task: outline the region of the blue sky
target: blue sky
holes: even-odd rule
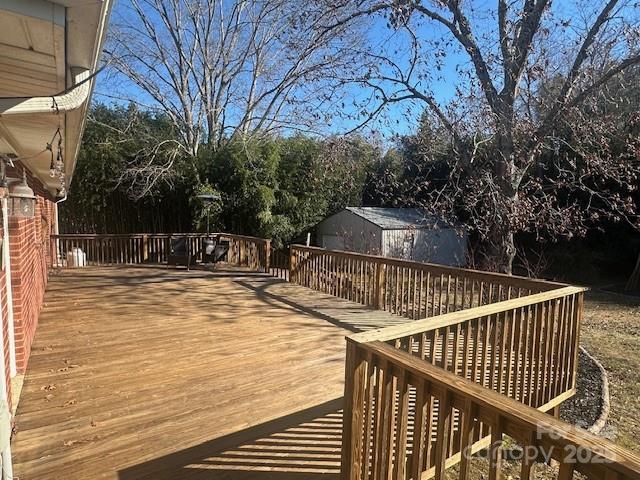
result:
[[[447,56],[437,70],[432,59],[428,62],[430,66],[423,71],[425,78],[419,85],[421,90],[430,92],[437,101],[444,105],[456,95],[456,87],[466,88],[466,83],[458,68],[469,68],[469,60],[466,54],[452,45],[446,44],[443,40],[452,38],[443,27],[432,22],[426,21],[416,27],[420,38],[430,41],[430,51],[424,54],[424,59],[433,54],[434,48],[441,48]],[[398,134],[406,134],[414,131],[418,119],[424,108],[424,104],[419,102],[404,102],[387,108],[379,120],[370,124],[370,129],[377,129],[386,139]],[[374,50],[378,48],[404,68],[407,64],[407,37],[388,28],[385,19],[381,17],[371,18],[367,42],[372,45]],[[95,100],[101,102],[122,102],[112,97],[135,97],[145,104],[151,104],[150,100],[133,85],[124,81],[115,82],[107,74],[98,78]],[[471,0],[469,4],[474,11],[472,22],[476,35],[495,35],[495,0]],[[372,92],[359,86],[353,86],[344,92],[344,108],[341,113],[351,114],[356,111],[352,100],[360,101],[368,97]],[[344,118],[344,115],[335,115],[331,125],[324,127],[324,131],[331,133],[341,133],[352,128],[359,123]],[[567,18],[578,17],[574,0],[562,0],[553,3],[553,8]],[[116,3],[114,17],[122,16],[125,11],[126,0],[122,0]],[[599,1],[595,7],[587,2],[587,10],[599,8]]]
[[[415,121],[423,110],[423,104],[406,102],[387,109],[380,122],[373,122],[370,127],[380,131],[385,137],[412,132],[415,126]],[[150,105],[154,102],[132,83],[120,78],[116,78],[107,72],[98,77],[95,94],[94,101],[105,103],[126,103],[125,98],[135,98],[142,104]],[[369,40],[372,45],[394,49],[398,47],[402,48],[402,37],[387,27],[386,20],[380,17],[371,18],[371,27],[369,31]],[[435,96],[439,101],[446,102],[454,95],[457,75],[455,69],[455,63],[465,59],[461,57],[454,61],[448,62],[440,73],[441,78],[432,80],[431,87]],[[359,86],[352,86],[345,93],[344,101],[345,107],[341,113],[351,114],[352,100],[357,99],[362,99],[370,95],[372,91],[366,90]],[[331,126],[324,127],[326,132],[339,134],[351,129],[359,123],[345,119],[343,115],[336,115]],[[123,0],[116,3],[112,18],[115,19],[127,15],[125,7],[127,3]],[[406,65],[401,52],[388,52],[399,64]],[[407,120],[407,110],[411,113]],[[423,34],[429,35],[428,31]]]

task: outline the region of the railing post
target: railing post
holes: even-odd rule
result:
[[[265,254],[264,265],[265,273],[269,273],[270,269],[271,249],[271,240],[267,239],[264,246],[265,250]]]
[[[363,430],[365,421],[363,407],[364,403],[367,369],[367,364],[358,350],[357,345],[353,340],[347,338],[345,373],[344,405],[341,468],[341,480],[357,480],[361,478],[363,458]]]
[[[143,256],[142,260],[144,264],[147,262],[149,257],[148,240],[148,235],[144,234],[142,239],[143,245]]]
[[[291,245],[290,250],[289,275],[289,282],[294,283],[298,283],[297,266],[297,257],[295,253],[295,249]]]
[[[230,263],[235,266],[238,262],[237,255],[238,257],[236,242],[233,238],[229,238],[229,252],[228,259],[232,259]]]
[[[51,262],[51,267],[57,267],[55,243],[56,240],[52,237],[50,237],[49,245]]]
[[[580,341],[581,326],[584,312],[584,292],[578,292],[576,302],[576,316],[574,324],[574,330],[575,328],[574,336],[575,338],[573,346],[573,351],[572,376],[571,388],[574,389],[576,388],[577,377],[578,361]]]
[[[374,308],[380,310],[384,310],[385,286],[385,266],[381,261],[376,264],[375,280],[374,287]]]

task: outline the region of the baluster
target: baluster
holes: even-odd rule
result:
[[[546,311],[546,322],[545,343],[545,347],[543,361],[543,375],[542,396],[541,400],[542,404],[546,403],[549,399],[550,376],[551,366],[550,358],[552,350],[556,305],[554,301],[549,301]]]
[[[421,269],[419,275],[418,298],[418,319],[423,318],[423,314],[424,288],[424,270]],[[426,317],[426,312],[424,316]]]
[[[450,295],[451,279],[451,275],[447,275],[447,284],[446,288],[445,305],[444,313],[449,313],[450,305]]]
[[[423,378],[419,378],[416,383],[415,417],[412,447],[411,466],[410,474],[413,479],[420,479],[424,468],[426,448],[426,444],[430,443],[431,429],[431,424],[424,421],[429,416],[425,410],[430,407],[430,395],[427,391],[427,385]]]
[[[531,454],[533,449],[536,445],[536,435],[534,432],[530,432],[529,441],[523,445],[523,456],[521,466],[520,480],[529,480],[531,477],[532,468],[534,464],[534,458]]]
[[[398,410],[396,420],[396,426],[395,465],[395,476],[396,480],[405,480],[406,466],[406,449],[407,443],[408,421],[409,399],[409,385],[407,379],[407,374],[405,369],[401,369],[398,375]]]
[[[518,320],[516,326],[516,345],[514,354],[515,358],[514,366],[515,368],[515,377],[513,387],[513,398],[522,402],[523,379],[521,365],[525,363],[527,343],[527,323],[529,310],[522,307],[519,312]]]
[[[461,442],[460,449],[461,457],[459,471],[459,480],[466,480],[469,470],[469,465],[472,453],[471,449],[474,442],[476,421],[475,422],[476,407],[470,399],[465,399],[465,407],[462,413],[461,425],[460,432]]]
[[[443,314],[444,310],[443,300],[444,294],[444,274],[440,274],[439,281],[438,305],[438,315],[439,315]]]
[[[490,361],[489,354],[489,345],[491,333],[492,321],[492,316],[488,315],[486,318],[486,322],[484,331],[483,348],[483,359],[481,367],[481,380],[480,384],[486,387],[490,386],[489,385],[487,374],[487,366]],[[492,356],[495,352],[491,351]]]
[[[489,379],[488,388],[495,390],[495,387],[497,368],[499,349],[498,340],[499,342],[499,328],[504,325],[501,321],[501,314],[497,313],[495,316],[495,323],[490,335],[491,349],[491,354],[489,370]]]
[[[377,479],[388,478],[390,472],[392,467],[394,438],[394,419],[396,388],[396,380],[393,375],[391,365],[386,361],[383,368],[383,388],[382,401],[381,424],[381,430],[378,445],[377,443],[378,451],[376,457],[376,473],[373,477]]]
[[[463,310],[466,308],[467,296],[468,280],[466,277],[463,278],[462,293],[461,309]]]
[[[558,366],[560,345],[560,331],[563,313],[563,303],[559,298],[554,301],[554,313],[553,330],[552,347],[549,365],[550,369],[549,370],[549,400],[557,395],[557,386],[559,370]]]
[[[431,275],[431,272],[427,272],[426,289],[425,304],[426,316],[427,318],[435,316],[435,309],[434,305],[435,299],[435,277]]]
[[[471,288],[470,299],[469,308],[473,308],[475,306],[479,306],[479,304],[477,305],[474,304],[475,295],[476,291],[476,280],[472,280],[471,283]]]
[[[473,354],[471,366],[471,377],[472,381],[482,384],[477,377],[478,373],[478,365],[480,361],[479,356],[480,345],[481,331],[481,318],[475,319],[476,325],[473,346]]]
[[[408,298],[404,298],[408,295],[408,288],[409,287],[405,288],[406,278],[406,272],[407,270],[403,265],[400,269],[400,316],[408,316]]]
[[[499,480],[502,476],[502,444],[503,440],[502,435],[502,419],[498,418],[495,424],[491,428],[491,444],[489,448],[489,480]]]
[[[454,290],[453,307],[453,311],[458,311],[458,303],[459,291],[458,293],[459,287],[459,278],[456,274],[454,282]]]
[[[565,363],[566,355],[566,349],[569,342],[567,340],[568,335],[567,326],[567,317],[569,313],[569,298],[564,296],[561,300],[561,312],[559,330],[558,361],[556,366],[557,378],[555,385],[555,396],[559,395],[564,389],[566,373]]]
[[[508,316],[508,312],[503,312],[501,315],[502,319],[499,332],[500,333],[499,346],[499,357],[497,358],[498,368],[495,389],[497,392],[502,393],[505,389],[505,371],[507,367],[506,361],[507,363],[508,352],[506,351],[509,325],[510,321]]]
[[[534,379],[533,364],[533,348],[535,336],[536,317],[537,305],[527,306],[527,317],[525,323],[526,338],[524,339],[525,345],[525,351],[523,355],[521,370],[521,380],[522,386],[521,401],[526,404],[530,405],[532,382],[533,377]]]
[[[449,441],[452,411],[451,406],[451,392],[447,389],[443,398],[439,398],[439,403],[437,423],[437,430],[435,450],[435,479],[440,480],[444,479],[447,446]]]
[[[573,387],[575,366],[574,360],[575,358],[575,354],[578,350],[578,344],[579,330],[577,314],[578,316],[578,305],[579,299],[582,294],[572,295],[571,304],[569,324],[570,333],[568,357],[568,363],[567,368],[569,373],[567,379],[566,378],[565,390],[569,390]]]
[[[372,441],[376,442],[372,437],[374,432],[375,418],[375,411],[380,409],[379,397],[376,394],[378,386],[380,382],[376,382],[376,378],[379,370],[375,367],[373,357],[371,352],[367,352],[366,361],[368,367],[365,394],[364,432],[363,453],[363,476],[364,480],[368,479],[371,472],[372,464]]]
[[[546,316],[545,310],[546,302],[536,304],[536,319],[534,324],[536,329],[533,335],[534,339],[534,346],[535,354],[531,356],[535,359],[535,365],[534,369],[535,375],[535,380],[532,385],[532,400],[529,404],[534,407],[541,405],[540,400],[540,393],[542,386],[543,379],[542,376],[542,356],[544,349],[544,327]]]

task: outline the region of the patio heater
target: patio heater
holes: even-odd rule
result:
[[[221,196],[217,194],[200,194],[196,196],[203,202],[206,211],[207,221],[207,236],[209,236],[210,232],[209,228],[210,224],[210,209],[214,202],[220,200]]]
[[[200,194],[196,196],[203,202],[206,213],[207,221],[207,237],[202,241],[203,261],[207,258],[212,258],[214,253],[216,241],[210,237],[210,214],[211,208],[215,201],[217,201],[221,199],[220,195],[216,194]]]

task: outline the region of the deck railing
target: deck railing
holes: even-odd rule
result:
[[[585,289],[559,283],[347,252],[295,245],[290,248],[290,282],[417,321],[352,335],[348,340],[346,368],[342,471],[344,480],[443,479],[444,469],[459,463],[460,479],[468,479],[470,454],[489,448],[488,479],[499,479],[503,435],[512,436],[530,454],[522,463],[521,479],[530,479],[532,465],[542,458],[541,453],[560,462],[560,479],[567,480],[575,470],[596,478],[638,478],[637,457],[611,444],[596,441],[594,437],[547,414],[575,394],[580,327]],[[576,463],[569,454],[576,451],[587,456]]]
[[[347,349],[345,420],[343,435],[343,479],[443,479],[446,468],[459,462],[459,479],[469,479],[471,453],[488,447],[487,477],[491,480],[501,478],[505,435],[521,447],[513,456],[520,457],[520,479],[525,480],[532,478],[532,467],[537,462],[553,459],[559,462],[558,479],[569,480],[575,471],[594,479],[640,479],[640,463],[635,455],[599,437],[560,421],[551,416],[422,360],[381,341],[362,343],[350,339]]]
[[[180,237],[187,238],[190,250],[196,260],[201,259],[204,239],[215,237],[229,243],[227,261],[232,265],[248,267],[253,270],[268,271],[270,259],[270,240],[254,237],[224,233],[179,233],[175,234],[65,234],[51,235],[52,268],[68,268],[80,265],[97,266],[148,264],[167,264],[172,239]]]
[[[536,408],[551,409],[575,393],[575,378],[579,339],[580,322],[582,315],[584,287],[564,287],[558,289],[455,312],[374,331],[360,333],[352,337],[360,342],[383,341],[437,366]]]
[[[290,277],[290,251],[288,247],[284,248],[276,249],[271,248],[271,261],[270,263],[271,269],[270,273],[275,277],[288,281]]]
[[[557,283],[501,274],[478,271],[349,252],[325,250],[321,248],[292,245],[290,249],[291,282],[339,297],[412,319],[426,318],[551,290],[563,286]]]
[[[488,480],[500,479],[504,434],[522,447],[521,480],[531,479],[534,462],[553,459],[559,462],[559,479],[569,480],[575,470],[597,480],[640,478],[640,464],[637,456],[546,414],[575,394],[580,327],[585,289],[548,281],[295,245],[286,250],[272,251],[269,239],[217,233],[218,237],[229,242],[228,261],[335,296],[414,320],[398,325],[348,336],[346,361],[342,456],[342,474],[344,480],[443,479],[445,469],[459,463],[459,479],[468,480],[470,454],[488,448]],[[89,265],[166,263],[171,235],[58,235],[52,237],[54,266],[70,266],[69,258],[75,248],[81,248]],[[193,252],[200,252],[205,234],[175,234],[189,239]]]
[[[351,336],[349,342],[357,348],[367,349],[369,344],[384,342],[396,351],[402,351],[425,363],[518,401],[525,405],[547,412],[575,394],[576,366],[579,343],[578,335],[582,311],[584,287],[566,287],[517,298]],[[359,416],[364,416],[364,426],[377,424],[375,418],[400,412],[404,408],[395,401],[404,394],[398,364],[391,368],[366,354],[364,362],[368,373],[364,383],[357,384],[362,391],[345,390],[345,399],[363,396],[364,411],[345,413],[345,425]],[[418,424],[427,432],[421,440],[419,465],[413,465],[414,473],[421,467],[421,477],[393,477],[398,478],[429,478],[438,460],[436,456],[440,417],[440,403],[425,398],[424,417],[410,418],[397,413],[393,421],[396,434]],[[449,444],[440,454],[445,464],[450,465],[460,460],[463,411],[452,406],[447,412]],[[490,424],[478,423],[470,448],[474,452],[490,444]],[[344,445],[346,449],[361,448],[368,444],[378,448],[384,440],[371,429],[365,430],[362,446]],[[347,378],[355,374],[355,362],[347,358]],[[393,411],[385,411],[389,408],[386,389],[392,387]],[[367,466],[373,453],[368,449],[360,453]],[[397,450],[397,459],[406,454],[405,450]],[[417,412],[422,404],[418,403],[411,411]],[[374,475],[366,478],[387,478]]]

